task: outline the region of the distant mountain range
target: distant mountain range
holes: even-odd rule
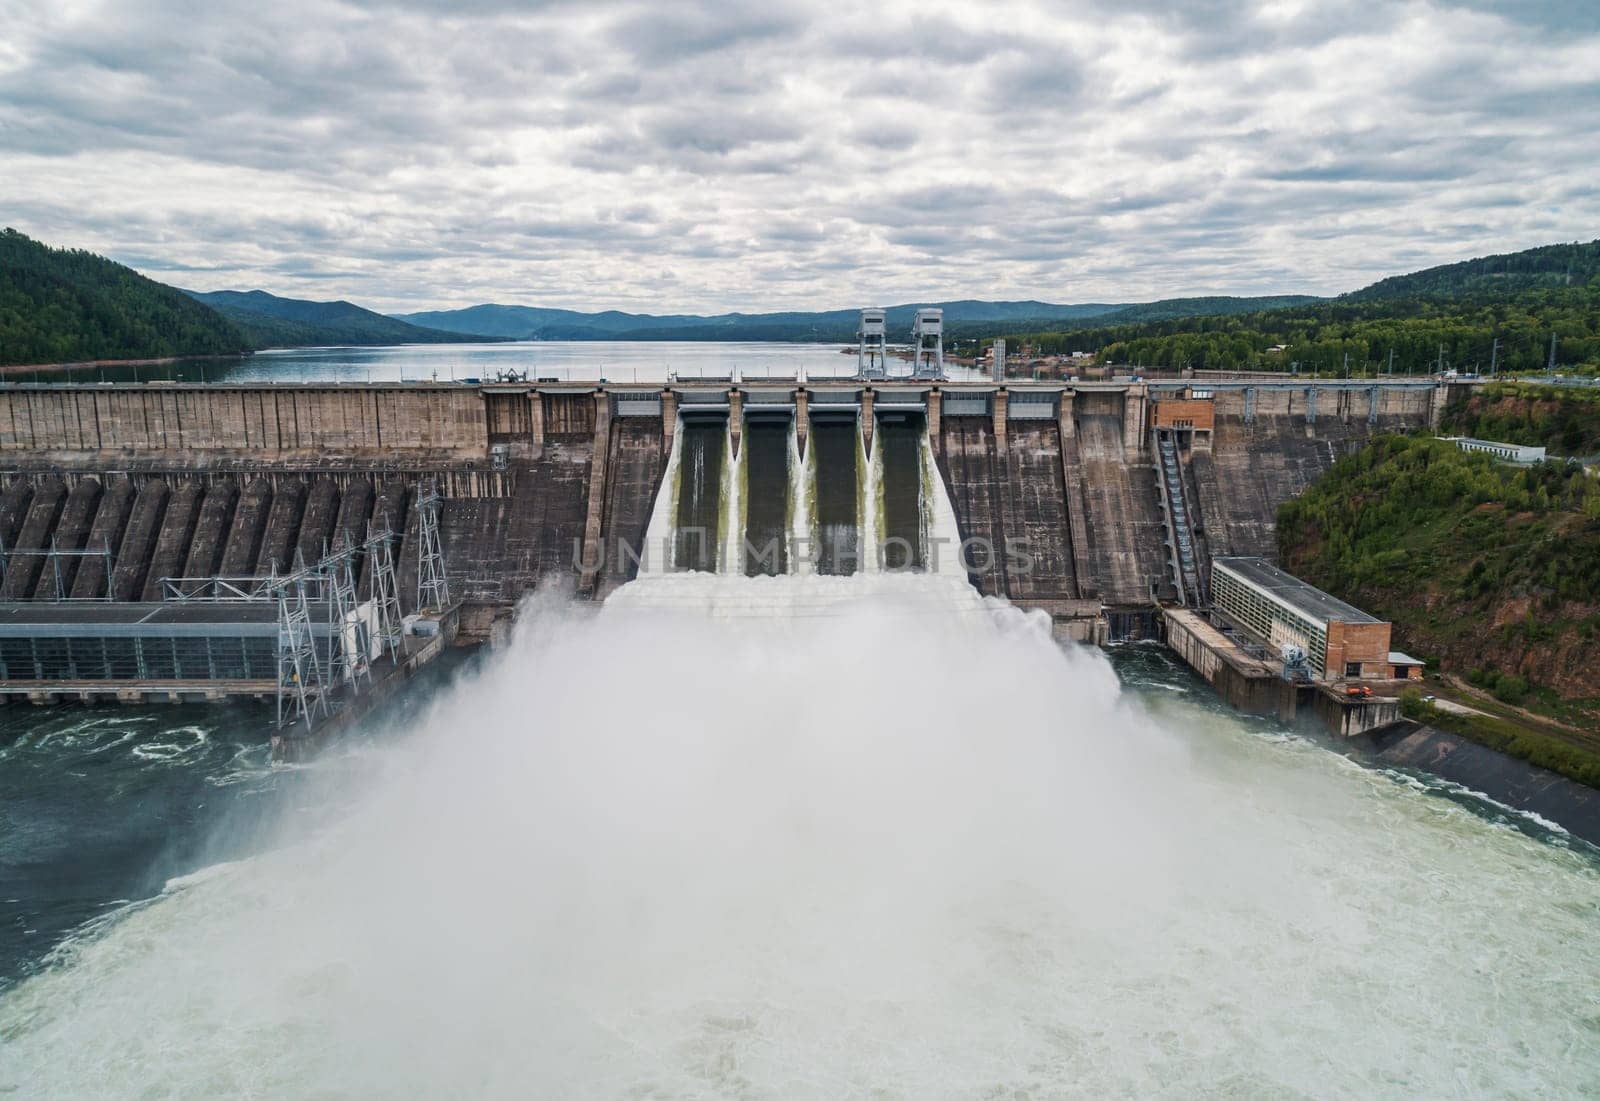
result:
[[[220,313],[242,331],[255,348],[323,346],[392,345],[414,343],[456,343],[505,338],[469,330],[443,331],[388,317],[344,301],[321,302],[280,297],[261,290],[247,291],[183,292]]]
[[[848,341],[854,338],[860,309],[717,315],[651,315],[606,311],[595,313],[514,305],[486,304],[461,309],[393,315],[397,320],[448,332],[488,334],[511,339],[555,340]],[[1063,322],[1118,323],[1192,316],[1251,312],[1317,301],[1313,296],[1290,295],[1249,298],[1220,297],[1171,299],[1141,304],[1053,304],[1035,301],[996,301],[966,300],[918,302],[888,307],[886,320],[891,336],[908,340],[915,311],[927,307],[942,308],[948,331],[958,332],[972,326],[1003,325],[1010,329],[1059,327]]]
[[[82,250],[52,248],[9,228],[0,233],[0,365],[246,353],[261,348],[324,345],[380,345],[507,340],[708,340],[848,342],[854,338],[858,309],[710,315],[589,312],[490,303],[464,309],[385,316],[346,301],[314,302],[253,291],[186,292],[164,285],[112,261]],[[1558,306],[1572,315],[1560,340],[1563,354],[1584,363],[1595,337],[1591,305],[1600,294],[1600,242],[1553,245],[1444,265],[1380,281],[1332,300],[1304,295],[1178,298],[1136,304],[961,300],[897,305],[887,310],[891,336],[909,335],[914,310],[931,305],[944,309],[948,335],[962,338],[1095,327],[1103,336],[1087,348],[1144,336],[1176,339],[1188,330],[1219,340],[1244,326],[1288,340],[1295,331],[1338,321],[1332,314],[1357,312],[1362,317],[1421,318],[1536,297],[1547,311]],[[1294,311],[1329,314],[1326,318],[1302,318]]]

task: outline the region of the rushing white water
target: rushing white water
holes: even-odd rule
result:
[[[747,448],[743,447],[742,434],[737,449],[731,427],[725,436],[718,532],[719,548],[717,573],[742,576],[745,562],[744,555],[746,524],[745,494],[747,487]]]
[[[736,578],[702,574],[648,577],[622,589],[598,617],[540,603],[477,677],[437,699],[353,787],[348,766],[322,796],[348,805],[345,818],[309,838],[291,821],[264,854],[173,883],[163,896],[78,939],[56,964],[0,1000],[0,1096],[774,1096],[1592,1096],[1600,1091],[1600,876],[1591,862],[1289,737],[1269,737],[1181,699],[1149,711],[1127,698],[1100,654],[1053,644],[1043,621],[982,601],[955,579],[907,576]]]
[[[961,539],[953,507],[938,470],[929,435],[925,430],[921,438],[922,468],[922,499],[929,542],[927,553],[928,572],[947,577],[966,578],[960,551]]]
[[[657,494],[646,530],[644,552],[641,558],[639,574],[645,576],[670,572],[673,567],[674,545],[679,500],[682,454],[684,434],[682,420],[675,420],[672,443],[665,468],[661,488]]]
[[[879,550],[883,538],[884,524],[884,501],[882,432],[873,432],[870,444],[863,440],[864,454],[858,462],[860,489],[858,495],[858,522],[860,558],[858,570],[863,573],[877,573],[881,568]]]
[[[791,549],[787,571],[793,574],[809,574],[811,570],[810,554],[792,553],[802,546],[809,547],[811,536],[810,510],[812,505],[808,464],[800,449],[797,418],[791,422],[789,437],[788,537]]]

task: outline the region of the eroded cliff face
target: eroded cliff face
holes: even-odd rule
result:
[[[1600,453],[1600,392],[1513,383],[1497,383],[1481,388],[1451,402],[1444,411],[1440,427],[1448,433],[1545,447],[1559,455],[1578,456]]]
[[[1455,571],[1442,571],[1436,581],[1419,583],[1409,577],[1392,585],[1366,584],[1354,589],[1344,588],[1326,574],[1315,547],[1289,545],[1282,556],[1284,568],[1319,585],[1335,589],[1341,597],[1395,624],[1394,647],[1420,657],[1439,660],[1441,670],[1465,676],[1475,669],[1519,675],[1531,685],[1548,687],[1567,701],[1600,701],[1600,661],[1595,660],[1600,605],[1575,601],[1548,601],[1547,595],[1508,587],[1467,599],[1452,589]]]

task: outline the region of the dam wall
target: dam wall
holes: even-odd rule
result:
[[[69,453],[235,452],[280,455],[291,454],[417,452],[487,454],[488,430],[485,399],[474,388],[344,384],[259,386],[216,384],[152,383],[140,386],[20,384],[0,388],[0,452]]]
[[[1160,471],[1165,461],[1180,481],[1194,540],[1207,554],[1275,554],[1276,508],[1375,432],[1424,428],[1436,420],[1445,392],[1431,383],[1143,382],[762,382],[758,383],[580,384],[0,384],[0,600],[160,600],[166,579],[282,574],[374,529],[393,533],[403,607],[416,607],[417,487],[431,481],[442,497],[439,528],[446,569],[469,638],[542,585],[601,600],[638,574],[648,527],[664,482],[682,410],[726,419],[730,455],[738,459],[747,417],[790,419],[798,469],[815,469],[819,418],[834,432],[854,422],[862,472],[872,467],[874,428],[883,418],[926,437],[961,539],[961,566],[979,591],[1047,612],[1073,638],[1153,631],[1155,604],[1177,595]],[[915,513],[878,519],[862,514],[860,538],[916,528]],[[772,529],[793,501],[740,505]],[[784,479],[757,471],[762,492],[784,492]],[[364,564],[356,570],[361,594],[371,586]]]

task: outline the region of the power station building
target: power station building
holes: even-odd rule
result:
[[[1242,630],[1286,659],[1298,648],[1316,680],[1363,679],[1387,679],[1395,675],[1390,651],[1391,625],[1306,583],[1260,557],[1219,557],[1213,560],[1211,591],[1214,608]]]

